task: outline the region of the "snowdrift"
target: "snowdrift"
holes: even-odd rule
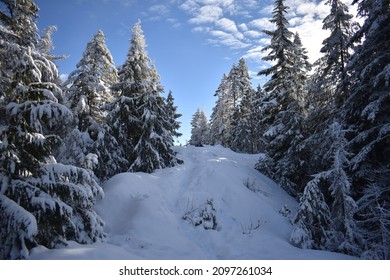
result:
[[[214,147],[208,146],[203,148],[191,147],[177,147],[176,150],[185,163],[175,167],[157,171],[151,174],[139,173],[125,173],[115,176],[104,185],[105,198],[97,203],[96,210],[106,222],[105,230],[108,235],[107,242],[88,245],[81,245],[71,241],[67,247],[50,250],[43,247],[38,247],[32,250],[31,259],[175,259],[352,259],[348,256],[329,252],[298,249],[287,242],[292,228],[290,221],[298,206],[297,202],[272,181],[255,170],[254,166],[260,155],[238,154],[220,146]]]

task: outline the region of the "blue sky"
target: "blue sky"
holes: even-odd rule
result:
[[[260,33],[264,29],[275,29],[269,22],[274,0],[117,0],[35,0],[40,9],[38,25],[41,30],[50,25],[56,25],[58,29],[53,36],[55,48],[53,53],[61,55],[69,55],[67,59],[57,62],[61,74],[65,75],[74,70],[87,44],[95,33],[100,29],[105,33],[107,45],[113,56],[116,65],[123,64],[129,48],[130,30],[137,20],[141,19],[147,45],[147,51],[156,66],[166,93],[172,90],[179,113],[183,114],[181,131],[184,135],[179,141],[184,144],[190,137],[190,121],[197,108],[202,108],[209,117],[216,100],[214,94],[221,80],[223,73],[228,73],[233,63],[237,63],[241,57],[245,57],[252,75],[254,86],[264,83],[265,77],[256,77],[256,73],[267,66],[260,58],[265,54],[260,50],[269,42],[269,38]],[[298,31],[312,61],[319,57],[319,51],[322,41],[328,34],[322,30],[322,20],[329,12],[329,7],[324,5],[324,1],[314,0],[286,0],[290,7],[289,18],[292,32]]]

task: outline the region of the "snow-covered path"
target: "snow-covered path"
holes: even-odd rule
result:
[[[292,228],[288,218],[278,212],[285,205],[294,212],[298,204],[272,181],[258,172],[253,168],[260,155],[238,154],[222,147],[176,147],[177,151],[185,163],[176,167],[157,171],[153,174],[135,173],[125,173],[115,176],[104,185],[105,198],[97,203],[96,210],[106,222],[107,242],[88,245],[82,245],[71,242],[68,247],[52,250],[40,247],[33,250],[31,259],[350,259],[349,256],[320,251],[298,249],[289,244],[288,239]]]

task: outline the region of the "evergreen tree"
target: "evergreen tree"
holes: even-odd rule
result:
[[[156,169],[174,166],[178,161],[175,154],[172,149],[173,143],[172,130],[166,104],[160,95],[163,89],[160,83],[160,79],[145,50],[146,45],[140,21],[138,21],[135,25],[132,31],[131,46],[125,63],[119,72],[119,82],[113,85],[113,89],[117,92],[119,97],[106,107],[110,112],[108,117],[114,134],[126,157],[130,164],[129,171],[135,171],[151,172]]]
[[[220,84],[214,96],[217,96],[217,100],[212,112],[210,120],[211,125],[210,126],[210,136],[211,144],[217,144],[222,145],[226,147],[228,144],[228,139],[225,137],[230,134],[227,132],[230,128],[229,123],[228,98],[228,83],[227,76],[224,74]]]
[[[330,211],[323,194],[320,189],[321,179],[322,181],[322,175],[316,175],[313,179],[309,181],[304,190],[302,197],[300,198],[299,209],[294,219],[294,228],[290,237],[290,242],[297,247],[308,249],[323,249],[328,240],[328,231],[330,224]]]
[[[293,62],[292,75],[293,82],[294,98],[299,101],[301,107],[304,107],[307,96],[307,85],[308,73],[311,69],[311,65],[308,60],[307,51],[303,46],[299,34],[295,33],[293,42],[294,50]]]
[[[356,235],[356,224],[353,216],[354,216],[357,207],[356,203],[351,196],[351,183],[346,171],[349,167],[349,159],[350,155],[347,151],[347,141],[345,137],[345,132],[339,123],[335,122],[329,127],[327,135],[331,140],[332,146],[324,158],[331,158],[333,162],[332,161],[331,169],[322,173],[324,178],[330,183],[329,188],[333,200],[331,208],[331,239],[328,248],[352,255],[359,255],[359,249],[357,244],[358,238]]]
[[[271,37],[271,44],[263,49],[270,50],[269,54],[263,58],[266,61],[275,61],[274,65],[267,69],[260,71],[258,75],[271,75],[270,79],[264,86],[267,95],[263,102],[261,124],[265,129],[264,136],[267,136],[266,152],[266,156],[261,158],[256,167],[259,171],[269,176],[275,180],[288,192],[293,195],[297,195],[301,190],[297,184],[302,176],[303,169],[302,164],[298,157],[299,148],[298,144],[303,140],[302,121],[302,108],[294,90],[293,68],[295,47],[291,39],[293,35],[287,28],[289,23],[285,16],[287,12],[288,7],[284,5],[284,0],[276,0],[273,12],[273,18],[269,21],[276,24],[276,31],[262,31]]]
[[[245,59],[241,58],[237,67],[233,85],[237,93],[236,95],[241,97],[236,108],[233,107],[233,113],[231,117],[231,127],[230,144],[229,146],[232,150],[241,152],[254,153],[254,144],[256,140],[254,137],[255,120],[253,114],[255,113],[253,107],[255,99],[255,92],[252,87],[249,74],[248,68],[246,64]]]
[[[61,130],[72,118],[71,112],[64,106],[58,103],[56,96],[61,96],[61,90],[56,82],[58,78],[57,68],[50,58],[38,48],[40,38],[36,24],[38,8],[33,1],[27,0],[15,2],[2,0],[0,7],[0,56],[6,72],[6,81],[2,80],[2,87],[5,91],[4,100],[5,107],[4,122],[0,128],[0,184],[0,242],[1,246],[0,259],[26,258],[31,248],[37,245],[42,245],[51,248],[68,240],[73,240],[83,243],[89,243],[104,239],[103,222],[93,209],[96,198],[103,195],[103,191],[86,169],[57,164],[54,154],[62,139],[53,132]]]
[[[207,119],[203,110],[199,109],[198,108],[196,112],[193,116],[191,123],[192,128],[191,133],[191,138],[188,144],[198,147],[209,144],[209,127]]]
[[[170,90],[166,99],[167,108],[166,109],[169,120],[170,128],[170,132],[172,136],[177,138],[182,136],[183,135],[177,131],[181,128],[181,124],[177,119],[183,116],[182,115],[182,114],[177,113],[177,106],[174,105],[174,99],[171,91]]]
[[[110,88],[117,80],[117,72],[111,55],[105,43],[105,38],[103,32],[99,30],[87,45],[82,58],[77,65],[77,69],[70,74],[68,79],[65,84],[66,103],[72,111],[75,118],[74,128],[66,136],[65,143],[59,157],[61,162],[74,165],[93,170],[96,175],[102,182],[123,170],[127,163],[121,149],[117,149],[117,140],[110,134],[110,129],[106,124],[105,118],[106,114],[102,107],[113,98]]]
[[[82,58],[77,65],[77,69],[70,74],[65,86],[70,85],[66,92],[67,102],[73,113],[77,119],[78,128],[82,131],[86,131],[96,123],[102,125],[105,120],[104,113],[101,107],[112,99],[110,88],[117,80],[117,71],[111,55],[105,43],[105,36],[100,29],[94,36],[92,40],[88,43]]]
[[[314,174],[328,169],[329,166],[323,164],[326,151],[330,150],[332,144],[324,137],[328,137],[324,133],[333,122],[337,121],[337,113],[340,109],[347,80],[345,67],[350,55],[351,49],[348,45],[354,29],[356,25],[352,20],[353,16],[348,13],[348,7],[339,0],[330,0],[325,3],[330,6],[330,13],[323,21],[323,30],[330,30],[330,35],[323,41],[321,51],[325,55],[315,62],[315,70],[308,82],[308,88],[306,104],[307,117],[305,121],[305,133],[307,136],[301,145],[302,149],[300,155],[301,160],[306,162],[306,174]]]
[[[364,237],[366,245],[363,255],[366,258],[390,259],[390,227],[389,223],[390,199],[390,126],[389,122],[390,102],[390,85],[389,81],[390,57],[388,49],[390,42],[390,9],[389,2],[385,0],[362,0],[353,2],[358,4],[358,14],[367,18],[362,27],[353,37],[353,43],[359,43],[362,38],[364,40],[356,46],[347,66],[348,73],[350,77],[350,85],[347,99],[342,108],[341,115],[347,129],[351,131],[348,135],[350,151],[354,156],[351,160],[351,172],[353,191],[359,196],[357,219]]]
[[[332,91],[337,91],[340,96],[333,96],[336,100],[333,101],[339,104],[341,103],[341,92],[344,89],[335,90],[341,85],[341,81],[345,80],[345,67],[350,55],[350,48],[348,45],[356,27],[356,23],[352,22],[353,16],[349,12],[348,6],[339,0],[328,0],[325,4],[330,5],[330,13],[323,21],[323,30],[330,30],[330,36],[323,41],[323,46],[320,51],[324,54],[325,66],[322,70],[322,83],[326,84]]]

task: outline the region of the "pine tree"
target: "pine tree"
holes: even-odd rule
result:
[[[330,30],[330,36],[323,41],[323,46],[320,51],[324,54],[325,68],[321,69],[322,73],[322,83],[326,84],[332,91],[337,91],[338,95],[332,97],[335,98],[334,102],[340,106],[341,100],[341,91],[344,90],[340,87],[337,90],[337,86],[341,86],[341,81],[346,79],[345,73],[346,75],[345,67],[350,55],[350,48],[348,45],[353,34],[357,24],[352,21],[353,17],[349,12],[348,6],[339,0],[328,0],[325,4],[330,5],[330,13],[323,21],[323,30]]]
[[[192,128],[191,133],[191,137],[189,143],[191,145],[198,147],[209,144],[209,127],[207,119],[203,110],[199,109],[197,109],[197,110],[193,116],[191,123]]]
[[[110,88],[117,80],[117,71],[111,55],[105,43],[105,36],[100,29],[97,34],[94,35],[92,40],[87,45],[82,58],[77,65],[77,69],[70,74],[65,86],[70,85],[66,92],[67,102],[78,121],[78,128],[82,131],[87,131],[89,127],[96,123],[101,125],[105,122],[104,113],[101,107],[112,99]]]
[[[325,170],[329,167],[323,164],[323,159],[325,156],[325,152],[331,149],[331,144],[324,133],[333,122],[338,121],[338,112],[342,103],[344,93],[346,85],[346,64],[350,56],[351,48],[348,44],[355,28],[357,24],[352,21],[353,16],[348,13],[348,7],[339,0],[330,0],[325,3],[330,6],[330,13],[323,21],[323,29],[330,31],[330,35],[322,43],[321,51],[324,55],[314,63],[315,70],[308,82],[308,89],[305,108],[307,113],[307,117],[305,121],[305,133],[308,137],[302,142],[301,160],[306,162],[306,174],[314,174]]]
[[[307,51],[303,46],[299,34],[295,33],[293,42],[294,50],[292,74],[294,94],[294,99],[299,101],[301,107],[304,107],[307,96],[307,85],[308,73],[311,69],[311,65],[308,60]]]
[[[217,144],[222,145],[226,147],[228,144],[228,140],[230,140],[225,137],[230,134],[229,133],[230,128],[229,123],[228,97],[228,83],[227,76],[224,74],[220,84],[214,96],[216,96],[217,100],[212,112],[210,120],[211,125],[210,126],[210,136],[211,144]]]
[[[299,209],[294,219],[294,228],[290,237],[290,242],[297,247],[308,249],[323,249],[328,241],[328,231],[330,224],[330,211],[323,194],[320,189],[321,179],[322,181],[322,175],[316,175],[313,179],[309,181],[304,190],[302,197],[300,198]]]
[[[332,146],[324,158],[331,158],[333,162],[332,161],[331,169],[321,173],[324,178],[330,184],[329,188],[333,200],[331,208],[331,225],[332,235],[329,246],[332,249],[352,255],[359,255],[359,248],[357,244],[358,238],[356,235],[356,225],[354,217],[357,207],[356,203],[351,196],[351,183],[346,171],[349,167],[349,159],[350,155],[346,149],[347,147],[347,141],[345,137],[345,132],[339,123],[335,122],[329,127],[327,135],[331,140]]]
[[[390,156],[390,126],[389,122],[390,102],[390,85],[389,81],[390,57],[388,49],[390,42],[390,7],[387,0],[362,0],[353,2],[358,4],[358,12],[360,16],[366,17],[364,24],[354,36],[352,42],[357,44],[347,66],[348,73],[350,77],[350,85],[347,99],[342,108],[341,115],[347,129],[351,131],[347,136],[349,141],[350,152],[354,155],[351,161],[351,173],[353,190],[359,197],[357,219],[364,237],[366,245],[363,255],[366,258],[390,259],[390,227],[389,223],[390,199],[390,166],[389,162]],[[362,38],[364,40],[358,44]]]
[[[40,38],[36,24],[38,8],[33,1],[26,0],[17,2],[9,1],[1,1],[4,10],[0,10],[0,56],[6,72],[6,81],[2,80],[2,87],[5,91],[4,101],[5,107],[4,122],[0,128],[0,184],[0,242],[1,246],[0,259],[8,259],[26,258],[31,248],[37,245],[41,245],[51,248],[68,240],[74,240],[81,243],[89,243],[104,239],[103,220],[92,210],[97,197],[103,195],[103,191],[86,169],[58,164],[54,156],[56,150],[61,142],[60,137],[54,133],[60,130],[73,118],[71,112],[64,106],[58,103],[56,96],[63,95],[57,83],[58,79],[57,68],[48,55],[38,48]]]
[[[123,150],[126,157],[130,164],[129,170],[135,172],[140,171],[149,173],[156,169],[174,166],[178,161],[175,154],[172,149],[173,143],[173,138],[171,130],[170,118],[166,111],[167,106],[160,94],[162,93],[163,89],[155,67],[151,63],[145,49],[146,45],[140,21],[138,21],[133,28],[132,32],[131,45],[127,58],[119,73],[119,82],[113,85],[113,90],[117,92],[119,97],[106,107],[110,110],[109,118],[114,135]]]
[[[77,65],[77,69],[70,74],[68,79],[65,84],[66,103],[75,117],[75,121],[74,128],[67,134],[64,145],[59,157],[60,161],[66,164],[71,164],[93,170],[96,175],[102,182],[123,170],[127,163],[122,153],[121,149],[117,149],[117,142],[110,132],[110,128],[106,125],[105,112],[102,107],[113,98],[110,88],[117,80],[117,71],[110,53],[106,45],[104,33],[100,30],[87,45],[82,58]]]
[[[229,146],[232,150],[241,152],[254,153],[254,147],[253,145],[256,140],[254,134],[255,125],[254,112],[255,91],[253,90],[249,74],[248,68],[246,64],[245,59],[241,58],[237,67],[236,70],[235,80],[233,84],[235,89],[236,95],[241,97],[235,108],[233,106],[233,113],[231,117],[231,127],[230,144]]]
[[[183,116],[182,115],[182,114],[177,113],[177,106],[175,106],[174,101],[173,94],[172,96],[172,91],[169,91],[168,95],[166,99],[167,108],[166,109],[169,120],[170,128],[170,132],[172,136],[177,138],[182,136],[182,134],[177,131],[181,128],[181,124],[177,119]]]
[[[264,135],[267,139],[266,150],[266,155],[260,159],[256,167],[260,171],[274,179],[288,192],[293,195],[297,195],[300,190],[297,184],[302,176],[302,163],[297,156],[299,149],[298,144],[303,140],[302,117],[302,108],[294,90],[293,68],[295,47],[291,39],[293,35],[287,28],[289,23],[285,16],[287,12],[288,7],[284,5],[284,0],[276,0],[273,12],[273,18],[269,21],[276,24],[276,31],[262,31],[271,37],[271,44],[263,49],[270,50],[269,54],[263,58],[266,61],[275,61],[274,65],[267,69],[260,71],[257,75],[271,75],[270,79],[264,86],[267,95],[263,102],[262,109],[262,116],[261,125],[265,128]]]

